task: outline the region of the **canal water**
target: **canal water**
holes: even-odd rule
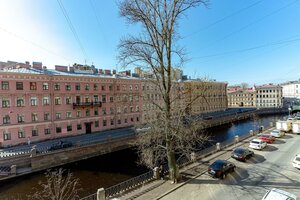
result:
[[[62,168],[73,173],[74,176],[79,179],[82,190],[79,191],[80,196],[83,197],[96,192],[98,188],[104,187],[105,188],[115,185],[121,182],[148,171],[148,169],[137,164],[137,156],[136,151],[129,149],[109,154],[62,166],[64,167]],[[253,119],[245,120],[222,126],[209,129],[208,132],[212,136],[211,141],[212,144],[230,139],[237,135],[241,136],[249,133],[250,130],[257,130],[261,126],[268,127],[272,121],[274,123],[283,116],[280,115],[267,115],[254,120]],[[0,200],[25,199],[28,194],[32,194],[39,185],[37,183],[45,181],[45,172],[36,173],[24,176],[7,181],[0,182]]]

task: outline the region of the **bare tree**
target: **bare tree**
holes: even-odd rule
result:
[[[39,184],[40,188],[36,188],[35,187],[36,191],[33,195],[29,195],[27,199],[38,200],[74,200],[79,199],[78,192],[80,190],[79,186],[79,180],[78,178],[74,178],[73,174],[69,172],[65,175],[64,176],[65,171],[61,167],[60,169],[52,171],[48,170],[45,174],[46,178],[46,182],[40,182]]]
[[[176,126],[174,120],[179,119],[172,116],[172,111],[176,110],[176,101],[172,95],[174,91],[174,82],[172,82],[172,70],[181,67],[185,60],[185,56],[184,49],[176,45],[176,41],[180,38],[178,32],[179,19],[191,8],[206,4],[206,0],[124,0],[119,3],[120,15],[126,19],[128,23],[142,25],[142,32],[136,36],[131,35],[121,40],[119,47],[120,51],[119,58],[124,67],[135,64],[152,72],[154,76],[153,79],[159,90],[162,98],[162,105],[156,104],[157,108],[161,111],[157,117],[157,121],[149,132],[144,135],[149,140],[142,140],[141,142],[146,149],[142,152],[142,157],[147,164],[152,163],[154,157],[166,156],[170,172],[171,178],[175,180],[179,177],[178,168],[176,164],[176,155],[180,149],[184,152],[184,147],[190,147],[193,141],[187,134],[194,134],[197,132],[186,132],[187,129],[183,129],[180,123]],[[151,143],[156,143],[157,150],[152,151]]]

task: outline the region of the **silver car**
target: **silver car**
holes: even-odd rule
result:
[[[293,194],[285,191],[274,188],[268,191],[267,192],[262,199],[263,200],[295,200],[297,199],[296,195]]]

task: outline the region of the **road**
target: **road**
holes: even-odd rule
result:
[[[267,148],[261,151],[255,151],[255,156],[245,162],[240,162],[230,158],[230,151],[223,157],[236,164],[237,167],[234,173],[230,174],[223,180],[215,179],[210,177],[207,172],[189,182],[161,199],[164,200],[199,200],[221,200],[261,200],[268,189],[275,188],[281,189],[293,193],[300,199],[300,170],[294,168],[291,163],[295,155],[300,153],[300,135],[287,134],[287,135],[279,139],[273,144],[268,145]],[[243,145],[247,146],[248,144]]]

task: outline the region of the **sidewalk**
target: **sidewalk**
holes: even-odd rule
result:
[[[131,199],[140,200],[158,200],[175,190],[181,187],[186,184],[190,181],[198,177],[207,172],[208,167],[214,160],[221,159],[225,160],[229,159],[231,155],[231,151],[235,148],[241,146],[248,147],[250,140],[257,136],[253,136],[236,144],[228,147],[208,156],[201,159],[192,164],[180,169],[182,177],[182,181],[177,184],[172,184],[170,180],[157,180],[138,188],[117,198],[117,199],[122,200],[133,200]]]

